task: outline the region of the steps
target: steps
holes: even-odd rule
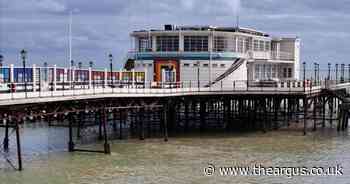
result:
[[[234,63],[222,74],[214,80],[214,81],[204,87],[209,87],[224,79],[231,74],[236,70],[244,63],[245,59],[243,58],[239,58],[237,59],[236,59]]]

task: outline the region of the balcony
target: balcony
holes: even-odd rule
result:
[[[242,53],[230,52],[182,52],[138,52],[132,51],[128,53],[128,58],[138,60],[153,60],[157,58],[158,59],[166,59],[170,58],[172,59],[193,60],[208,60],[212,59],[213,60],[234,60],[241,57],[246,57],[246,54]]]

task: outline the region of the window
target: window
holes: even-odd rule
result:
[[[259,42],[259,51],[264,51],[265,47],[265,42],[261,40]]]
[[[265,44],[265,51],[267,52],[271,50],[270,45],[271,43],[268,41],[266,41]]]
[[[203,64],[203,67],[209,67],[209,64]]]
[[[248,38],[246,38],[244,42],[245,42],[245,53],[246,51],[250,51],[253,49],[251,48],[252,46],[251,47],[252,41],[251,43],[252,40]]]
[[[287,78],[287,68],[283,68],[283,77],[286,78]]]
[[[177,36],[157,36],[156,42],[157,44],[157,51],[164,52],[175,52],[179,50],[179,37]]]
[[[239,37],[238,40],[238,45],[237,52],[243,53],[244,51],[244,38],[243,37]]]
[[[259,79],[260,77],[260,66],[261,65],[257,64],[255,66],[255,79]]]
[[[152,39],[150,38],[144,37],[140,37],[139,40],[139,52],[144,52],[151,51],[152,49]]]
[[[292,76],[292,68],[288,68],[288,78],[291,78]]]
[[[207,52],[208,50],[208,36],[185,36],[184,39],[184,51],[187,52]]]
[[[223,68],[225,67],[225,64],[223,64],[219,65]]]
[[[148,64],[149,68],[150,67],[154,66],[152,64]]]
[[[197,67],[200,66],[196,63],[193,64],[194,67]]]
[[[275,65],[273,66],[272,67],[272,78],[276,78],[277,77],[276,73],[277,69],[277,66]]]
[[[254,51],[259,51],[259,41],[258,40],[255,40],[253,41]]]
[[[191,65],[188,63],[184,63],[183,66],[185,67],[189,67]]]
[[[217,68],[218,66],[218,64],[213,64],[212,66],[213,68]]]
[[[231,37],[219,36],[215,36],[214,39],[214,46],[213,51],[218,52],[235,52],[236,50],[236,37]]]

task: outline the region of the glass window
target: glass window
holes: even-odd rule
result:
[[[225,64],[222,64],[219,66],[224,67],[225,67]]]
[[[253,45],[254,43],[254,51],[259,51],[259,41],[258,40],[254,40]]]
[[[291,78],[292,76],[292,68],[288,68],[288,78]]]
[[[203,67],[209,67],[209,64],[203,64]]]
[[[243,53],[244,51],[244,38],[243,37],[239,37],[238,40],[238,45],[237,52]]]
[[[272,67],[272,78],[276,78],[277,74],[276,76],[276,70],[277,72],[276,67],[278,66],[275,65],[273,66]]]
[[[151,51],[152,49],[152,39],[147,37],[140,37],[139,40],[139,52],[144,52]]]
[[[157,36],[156,43],[157,41],[157,51],[160,52],[175,52],[179,50],[179,37],[177,36]]]
[[[219,36],[215,36],[214,39],[214,46],[213,50],[216,52],[236,52],[236,37],[231,37]]]
[[[184,51],[187,52],[207,52],[208,50],[208,36],[185,36],[184,39]]]
[[[257,64],[255,66],[255,79],[259,79],[260,77],[260,66],[261,65]]]
[[[213,64],[212,66],[213,68],[217,68],[218,66],[218,64]]]
[[[245,38],[244,43],[245,41],[245,53],[246,51],[250,51],[253,49],[251,48],[252,46],[251,47],[252,41],[251,43],[252,40],[248,38]]]
[[[259,51],[264,51],[265,47],[265,42],[261,40],[259,42]]]
[[[191,65],[188,63],[184,63],[184,67],[189,67]]]
[[[283,77],[286,78],[287,78],[287,68],[283,68]]]
[[[267,52],[271,50],[271,49],[270,46],[271,48],[270,44],[272,44],[268,41],[266,41],[265,44],[265,51],[267,51]]]

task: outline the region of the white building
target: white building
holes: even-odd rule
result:
[[[135,70],[147,72],[147,80],[158,82],[162,82],[196,81],[200,80],[202,85],[214,84],[220,81],[233,81],[244,80],[255,81],[278,80],[282,81],[299,79],[300,59],[300,39],[296,38],[276,38],[262,32],[250,29],[231,27],[195,26],[181,26],[165,25],[164,30],[148,30],[135,31],[131,33],[134,45],[133,51],[129,53],[129,57],[135,60]]]

